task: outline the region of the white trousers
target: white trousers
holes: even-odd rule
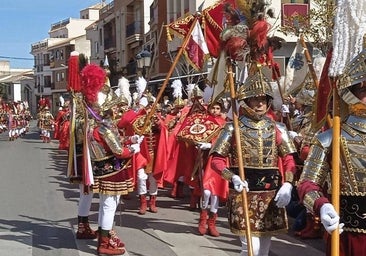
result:
[[[45,137],[50,138],[50,131],[46,130],[43,129],[41,134]]]
[[[203,202],[202,209],[207,209],[208,207],[209,202],[210,204],[210,212],[215,213],[217,213],[219,205],[219,203],[218,196],[214,195],[212,195],[211,191],[205,189],[203,195]]]
[[[268,256],[270,248],[271,242],[271,237],[258,237],[252,236],[252,242],[253,256]],[[247,256],[248,254],[247,242],[246,237],[242,236],[240,236],[240,240],[242,245],[242,250],[240,254],[240,256]]]
[[[120,196],[119,195],[113,196],[103,194],[99,194],[100,200],[99,205],[98,226],[102,228],[100,229],[106,230],[110,230],[113,228],[114,218],[118,203],[119,203]]]
[[[138,195],[142,195],[147,194],[148,190],[150,195],[157,195],[158,191],[157,183],[152,173],[146,174],[144,169],[142,168],[137,171],[137,191]],[[147,179],[149,182],[149,190],[147,187]]]
[[[78,208],[78,216],[82,216],[84,217],[89,216],[91,206],[93,195],[92,191],[87,194],[84,194],[84,185],[79,183],[80,193]]]

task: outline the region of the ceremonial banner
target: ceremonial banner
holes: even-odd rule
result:
[[[327,55],[326,58],[322,71],[321,76],[319,82],[319,86],[316,92],[316,97],[314,106],[314,112],[315,116],[314,118],[313,129],[316,131],[320,129],[325,123],[326,119],[327,114],[328,116],[329,107],[329,103],[332,93],[332,88],[329,77],[329,69],[332,57],[332,50],[330,50]]]
[[[207,45],[203,35],[203,33],[200,25],[199,22],[196,22],[187,46],[184,52],[184,54],[186,57],[188,61],[196,70],[200,70],[202,69],[205,62],[209,57],[209,53]]]
[[[298,41],[294,50],[289,60],[286,70],[284,85],[284,90],[286,93],[290,93],[296,90],[304,81],[308,72],[308,67],[304,53],[304,50],[300,42],[301,41]]]
[[[167,26],[167,37],[170,41],[173,34],[181,38],[185,38],[189,37],[189,40],[187,46],[184,50],[183,53],[187,59],[188,62],[197,70],[202,69],[204,63],[207,59],[209,57],[209,53],[207,45],[203,35],[202,29],[200,24],[200,20],[192,15],[188,15],[187,17],[178,20],[171,23]],[[194,26],[191,34],[188,34],[192,26]]]
[[[200,142],[210,142],[213,137],[217,135],[221,127],[219,123],[217,122],[213,116],[209,114],[205,107],[203,106],[196,100],[193,104],[190,110],[184,120],[177,134],[177,138],[182,141],[195,145]]]

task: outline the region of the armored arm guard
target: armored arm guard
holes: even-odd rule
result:
[[[326,180],[329,169],[329,165],[327,160],[327,156],[331,143],[332,137],[332,133],[329,129],[328,131],[320,134],[312,140],[312,144],[311,148],[304,165],[302,174],[300,178],[299,184],[299,190],[302,195],[302,200],[304,205],[310,212],[314,213],[316,201],[321,198],[325,198],[321,190]],[[311,183],[316,186],[307,186],[306,183]]]
[[[280,156],[284,156],[288,154],[296,153],[297,151],[293,141],[290,137],[287,129],[283,123],[276,123],[276,127],[279,131],[281,135],[281,143],[279,146],[279,154]]]
[[[234,129],[232,121],[225,124],[225,125],[221,131],[216,141],[212,147],[210,151],[210,154],[216,153],[224,157],[228,157],[231,148],[232,138]]]
[[[210,151],[210,155],[215,153],[223,157],[225,157],[229,156],[229,153],[232,145],[231,144],[234,129],[233,124],[234,123],[229,122],[225,124],[225,125],[221,131],[216,141],[212,147]],[[235,174],[228,169],[229,168],[224,168],[224,169],[219,171],[221,171],[221,176],[226,180],[231,181],[232,177]]]
[[[131,156],[132,152],[122,145],[121,140],[120,142],[119,134],[114,133],[111,129],[105,126],[101,126],[99,130],[99,132],[102,137],[114,155],[115,155],[120,158],[127,158]]]

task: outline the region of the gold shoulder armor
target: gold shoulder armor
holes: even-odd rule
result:
[[[123,151],[122,144],[121,144],[119,136],[114,133],[108,128],[104,126],[103,125],[100,129],[100,132],[103,138],[108,146],[114,154],[118,154],[118,155],[122,154]]]
[[[327,160],[327,156],[329,148],[324,148],[320,140],[313,139],[314,144],[310,148],[309,154],[304,164],[303,170],[299,182],[306,180],[313,182],[322,186],[326,180],[329,169],[329,164]]]
[[[212,147],[210,151],[210,154],[217,153],[225,157],[228,156],[231,146],[231,137],[232,139],[234,129],[233,124],[232,122],[227,122],[221,131],[216,141]]]
[[[279,146],[279,154],[280,156],[284,156],[288,154],[295,153],[297,152],[296,148],[293,141],[290,137],[287,129],[283,123],[276,122],[276,126],[279,131],[280,131],[282,140],[281,144]]]

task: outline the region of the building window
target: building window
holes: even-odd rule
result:
[[[56,50],[55,54],[56,58],[56,60],[60,60],[60,54],[59,50]]]
[[[64,81],[65,79],[65,73],[63,71],[61,74],[61,81]]]
[[[44,76],[44,86],[48,88],[52,87],[51,86],[51,76]]]
[[[49,54],[45,54],[44,53],[43,58],[44,65],[49,66],[50,64],[50,55]]]
[[[60,82],[61,78],[60,80],[60,73],[57,73],[56,76],[56,82]]]
[[[98,54],[99,52],[99,42],[94,42],[94,46],[95,54]]]

